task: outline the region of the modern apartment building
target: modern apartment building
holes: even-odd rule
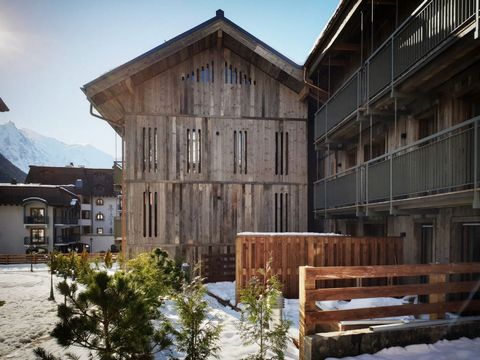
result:
[[[79,215],[77,237],[74,242],[69,240],[55,245],[72,248],[72,244],[83,249],[87,244],[92,252],[109,251],[115,243],[114,229],[115,225],[115,219],[119,214],[119,194],[114,190],[113,169],[95,169],[73,166],[59,167],[31,166],[25,183],[55,185],[65,187],[78,196],[80,209]]]
[[[480,174],[480,51],[479,24],[475,16],[478,4],[475,0],[387,1],[343,0],[322,33],[305,64],[306,77],[312,84],[310,94],[309,143],[313,145],[309,160],[313,196],[311,206],[315,214],[317,226],[324,230],[353,235],[404,235],[405,261],[419,263],[480,260],[480,220],[478,183]]]
[[[69,244],[73,247],[80,241],[78,225],[80,210],[79,198],[76,194],[64,187],[51,185],[25,184],[0,184],[0,254],[22,254],[32,252],[47,252],[61,249],[62,244]]]

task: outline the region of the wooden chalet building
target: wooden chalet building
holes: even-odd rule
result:
[[[233,243],[236,233],[244,231],[307,231],[307,105],[299,96],[304,86],[302,68],[229,20],[218,10],[215,17],[86,84],[83,89],[92,107],[123,137],[124,151],[123,177],[125,229],[128,256],[160,246],[175,252],[185,244],[212,246]]]
[[[323,91],[311,92],[318,98],[310,102],[311,142],[316,148],[310,160],[317,172],[309,174],[314,186],[314,209],[318,223],[323,230],[359,236],[388,235],[405,235],[404,260],[413,263],[480,261],[480,208],[478,182],[480,175],[480,145],[479,141],[480,103],[480,43],[476,4],[475,0],[445,0],[423,1],[418,0],[382,1],[343,0],[315,45],[305,64],[306,78]]]

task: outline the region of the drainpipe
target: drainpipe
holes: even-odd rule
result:
[[[474,38],[477,39],[479,38],[480,32],[480,0],[476,0],[476,16],[475,14],[476,20],[476,28]]]

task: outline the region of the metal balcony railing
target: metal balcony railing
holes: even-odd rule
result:
[[[54,217],[54,224],[73,225],[77,225],[79,219],[74,217]]]
[[[474,188],[474,207],[479,206],[477,186],[480,178],[480,116],[474,118],[437,133],[340,173],[315,182],[314,187],[314,202],[316,210],[321,210],[352,206],[368,206],[368,204],[387,201],[391,204],[395,200]]]
[[[24,219],[24,224],[48,224],[49,222],[49,217],[47,216],[25,216]]]
[[[474,22],[477,10],[475,0],[431,0],[425,2],[403,23],[390,36],[365,62],[329,99],[315,114],[315,140],[320,138],[346,119],[360,107],[369,103],[397,82],[401,81],[401,77],[419,64],[426,63],[436,56],[434,50],[441,45],[454,34],[457,30],[468,22]]]
[[[28,246],[35,245],[45,245],[49,244],[49,237],[42,237],[38,238],[36,237],[32,237],[26,236],[28,237],[24,237],[24,245],[30,245]]]
[[[56,236],[54,242],[54,244],[65,244],[78,243],[80,240],[80,235],[72,235],[68,236]]]

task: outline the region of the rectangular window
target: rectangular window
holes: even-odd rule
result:
[[[40,228],[38,229],[31,229],[31,242],[32,244],[37,243],[44,243],[45,241],[45,229]]]
[[[201,129],[187,129],[187,173],[201,173]]]
[[[103,228],[101,227],[97,227],[96,232],[96,233],[100,235],[103,234]]]
[[[289,136],[288,132],[279,131],[275,133],[275,175],[288,175],[289,167],[289,158],[288,160],[289,152]]]
[[[157,172],[158,170],[158,139],[157,128],[154,128],[154,150],[153,148],[154,154],[154,171]]]
[[[158,192],[153,192],[147,191],[143,193],[143,214],[142,218],[143,224],[143,236],[147,237],[157,236],[158,234],[157,213],[158,215]]]
[[[158,168],[158,139],[157,128],[143,127],[142,130],[142,172],[157,172]]]
[[[247,174],[247,131],[234,131],[233,143],[234,151],[234,174]]]
[[[288,232],[289,230],[288,224],[289,202],[289,198],[288,193],[275,193],[274,205],[275,207],[274,212],[275,220],[274,218],[275,228],[275,232]]]
[[[145,172],[146,170],[146,155],[147,151],[146,146],[146,129],[144,126],[142,129],[142,172]]]

